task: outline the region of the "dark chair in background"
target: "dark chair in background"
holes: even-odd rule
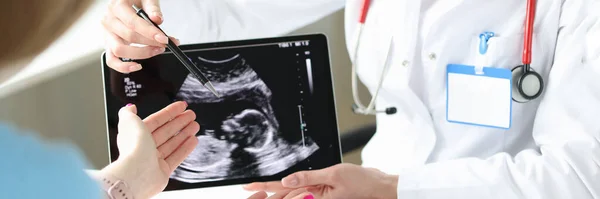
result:
[[[341,139],[340,137],[341,142],[342,154],[345,154],[353,151],[358,149],[367,144],[367,143],[372,137],[375,134],[376,130],[376,126],[375,124],[371,124],[358,128],[357,128],[341,134]]]

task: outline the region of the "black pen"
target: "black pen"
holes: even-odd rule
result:
[[[183,52],[170,38],[166,46],[167,46],[186,68],[203,84],[204,88],[205,87],[212,92],[215,96],[220,97],[211,82],[200,72],[198,68]],[[168,37],[164,31],[160,27],[150,20],[149,16],[140,8],[134,5],[131,6],[136,10],[136,14],[156,27]]]

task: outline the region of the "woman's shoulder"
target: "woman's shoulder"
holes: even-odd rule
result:
[[[98,198],[101,194],[97,185],[83,170],[88,167],[86,159],[75,146],[67,142],[58,142],[48,143],[34,133],[22,132],[16,128],[0,123],[0,150],[3,154],[0,163],[0,185],[3,191],[0,194],[0,198]]]

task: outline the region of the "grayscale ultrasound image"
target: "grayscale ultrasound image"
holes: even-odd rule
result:
[[[120,155],[117,146],[119,110],[128,103],[136,104],[139,118],[146,118],[176,101],[187,101],[187,109],[193,111],[201,128],[195,134],[198,144],[195,149],[171,175],[165,191],[171,191],[243,184],[257,182],[277,181],[294,172],[323,169],[342,162],[330,63],[327,41],[325,35],[305,35],[289,37],[183,45],[181,47],[189,58],[215,87],[218,97],[204,87],[177,58],[169,51],[148,59],[132,60],[142,65],[142,70],[128,74],[117,72],[106,65],[106,57],[103,56],[104,93],[106,104],[106,118],[110,150],[110,161],[117,161]]]
[[[191,74],[187,76],[175,97],[178,100],[183,100],[187,102],[191,109],[202,110],[202,113],[197,113],[201,129],[196,136],[199,141],[197,146],[190,156],[172,173],[171,178],[182,182],[193,183],[273,175],[281,172],[295,165],[304,160],[320,148],[309,136],[299,141],[291,142],[283,138],[276,115],[271,104],[272,92],[241,55],[238,54],[230,58],[221,60],[211,60],[200,57],[194,60],[212,83],[220,95],[219,99],[208,90]]]

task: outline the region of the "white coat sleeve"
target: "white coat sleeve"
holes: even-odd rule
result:
[[[179,39],[183,44],[190,43],[198,43],[279,36],[288,33],[318,20],[343,8],[346,0],[170,0],[160,2],[163,14],[164,22],[161,26],[166,33]]]
[[[559,35],[553,64],[548,81],[547,91],[538,110],[533,130],[533,136],[538,148],[534,150],[524,150],[513,156],[505,153],[497,154],[487,159],[466,158],[435,163],[403,171],[399,175],[398,198],[440,199],[452,198],[471,199],[491,198],[506,199],[510,198],[547,199],[563,199],[570,198],[577,199],[600,198],[600,16],[600,0],[565,0],[562,6]]]

